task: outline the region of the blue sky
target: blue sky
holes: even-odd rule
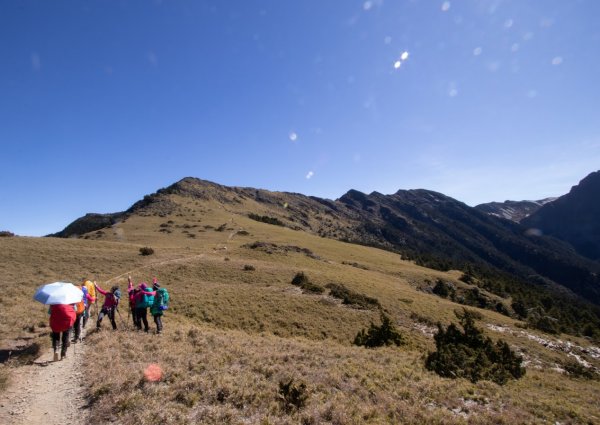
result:
[[[24,0],[0,2],[0,229],[23,235],[42,235],[59,230],[87,212],[121,212],[143,196],[189,175],[223,184],[303,193],[335,199],[350,189],[391,193],[401,189],[423,188],[442,192],[470,205],[492,201],[535,199],[562,195],[600,165],[600,1],[453,0],[291,1],[34,1]]]

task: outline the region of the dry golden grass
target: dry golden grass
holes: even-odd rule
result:
[[[3,342],[46,333],[47,309],[30,299],[37,285],[57,280],[76,282],[85,275],[105,285],[117,282],[123,289],[129,271],[137,282],[157,275],[174,300],[164,319],[166,330],[164,335],[141,334],[130,330],[105,331],[89,336],[87,343],[98,372],[89,382],[94,423],[116,420],[120,423],[410,423],[593,423],[600,420],[597,401],[598,381],[575,380],[550,369],[569,360],[565,353],[547,348],[521,333],[515,320],[483,309],[481,325],[492,338],[503,338],[532,361],[525,377],[501,387],[493,383],[443,379],[423,368],[425,354],[435,346],[426,333],[434,322],[450,323],[460,305],[415,289],[438,278],[460,285],[458,272],[440,272],[419,267],[390,252],[335,241],[284,228],[257,222],[209,201],[200,207],[185,200],[187,209],[166,217],[132,217],[99,235],[92,233],[88,239],[0,238],[0,330]],[[304,271],[315,284],[340,283],[357,292],[377,299],[410,343],[404,347],[369,350],[350,345],[357,331],[379,320],[379,311],[350,308],[327,295],[304,294],[290,282],[298,271]],[[297,411],[286,411],[278,393],[279,383],[291,379],[307,385],[307,405]],[[318,258],[294,251],[269,253],[243,246],[256,241],[310,249]],[[165,375],[160,382],[144,382],[143,371],[150,363],[159,363]],[[512,332],[496,333],[484,326],[492,323]],[[153,247],[155,255],[140,256],[139,247]],[[7,376],[5,367],[0,368],[0,390]],[[574,344],[588,346],[587,340],[569,338]],[[256,270],[244,270],[244,265],[252,265]],[[598,360],[584,357],[598,366]],[[345,263],[358,263],[361,269]],[[427,323],[416,323],[415,316]],[[127,321],[124,307],[120,312]]]

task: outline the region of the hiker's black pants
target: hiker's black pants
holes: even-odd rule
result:
[[[66,355],[67,349],[69,345],[69,337],[71,329],[68,330],[62,333],[62,337],[60,332],[51,332],[52,343],[52,347],[54,352],[58,352],[59,343],[61,343],[61,354],[62,356]]]
[[[130,310],[133,322],[134,327],[137,327],[138,320],[137,319],[137,315],[135,307],[130,307]]]
[[[74,340],[79,340],[80,338],[81,333],[82,317],[83,317],[85,313],[81,313],[76,315],[76,319],[73,327],[74,331]]]
[[[86,306],[86,307],[83,314],[83,322],[82,326],[84,329],[86,325],[90,315],[91,303]]]
[[[97,328],[101,328],[101,322],[104,316],[104,315],[108,315],[109,318],[111,322],[113,329],[116,330],[117,328],[115,320],[115,309],[114,307],[110,308],[106,307],[103,307],[100,312],[98,317],[97,324]]]
[[[162,314],[156,314],[158,315],[153,315],[157,328],[157,333],[161,333],[162,329],[163,329],[162,320]]]
[[[148,308],[145,307],[141,308],[136,308],[137,321],[136,325],[139,330],[141,330],[142,326],[141,327],[143,321],[145,331],[148,332],[149,328],[149,326],[147,318],[147,309]]]

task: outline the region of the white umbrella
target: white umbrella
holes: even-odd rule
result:
[[[33,297],[33,299],[43,304],[49,305],[66,304],[72,304],[80,302],[83,298],[83,291],[71,283],[59,282],[55,282],[40,286],[36,291]]]

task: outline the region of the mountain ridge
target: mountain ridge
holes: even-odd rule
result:
[[[368,195],[352,188],[335,201],[301,194],[243,187],[230,187],[193,177],[185,177],[177,182],[150,195],[135,203],[118,218],[122,219],[135,214],[167,216],[180,210],[179,203],[171,197],[177,196],[201,202],[214,202],[236,214],[247,215],[250,210],[292,229],[306,231],[325,237],[365,245],[373,246],[400,253],[404,258],[411,259],[422,265],[443,270],[454,269],[463,270],[473,265],[479,273],[508,275],[556,289],[563,287],[595,303],[600,303],[599,265],[577,255],[570,246],[556,239],[526,234],[526,228],[516,223],[494,217],[441,193],[422,189],[400,190],[388,196],[374,191]],[[97,220],[97,226],[104,223]]]

